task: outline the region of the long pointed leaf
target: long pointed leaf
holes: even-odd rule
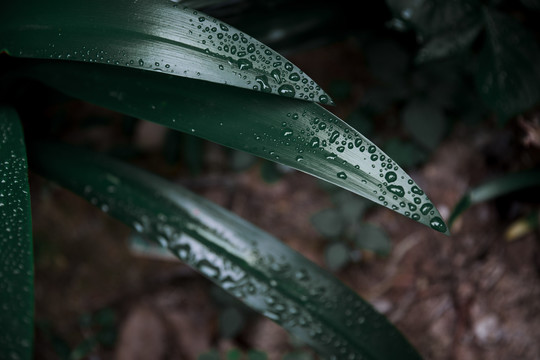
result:
[[[0,332],[0,359],[32,359],[34,298],[33,289],[33,262],[31,217],[26,154],[23,135],[17,114],[13,109],[1,106],[0,111],[0,323],[2,328]]]
[[[248,305],[281,325],[311,346],[326,358],[369,359],[416,359],[420,357],[401,334],[381,315],[349,288],[305,258],[273,237],[225,210],[183,189],[146,172],[90,152],[60,144],[40,144],[32,154],[33,165],[45,176],[63,185],[146,236],[169,248],[174,254]]]
[[[424,193],[398,165],[370,141],[340,119],[317,104],[283,97],[278,97],[200,81],[128,69],[120,69],[108,66],[77,63],[48,62],[26,70],[28,74],[68,94],[129,115],[151,121],[274,161],[287,165],[335,184],[385,206],[443,233],[447,233],[447,228],[439,213]]]
[[[114,1],[104,0],[87,1],[81,0],[62,0],[40,1],[33,0],[25,2],[11,1],[0,4],[0,48],[15,56],[73,60],[133,67],[215,82],[323,103],[331,103],[329,96],[310,78],[286,59],[260,42],[232,27],[196,10],[181,6],[169,0],[147,1],[118,0]]]
[[[461,198],[455,206],[449,218],[448,224],[450,228],[455,220],[466,210],[471,206],[486,201],[520,190],[535,187],[540,187],[540,169],[537,168],[508,174],[492,180],[480,185],[469,191]]]

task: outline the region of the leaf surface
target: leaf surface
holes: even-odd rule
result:
[[[0,323],[2,327],[0,334],[0,357],[4,358],[28,360],[32,358],[34,300],[33,283],[33,257],[31,217],[26,154],[23,134],[17,113],[11,108],[0,106]]]
[[[508,174],[492,180],[480,185],[469,191],[461,198],[454,208],[447,224],[451,226],[460,215],[471,206],[475,204],[490,200],[517,191],[540,186],[540,169],[531,169],[523,171]]]
[[[222,208],[179,187],[148,173],[98,154],[59,144],[39,144],[32,153],[33,166],[43,175],[82,196],[98,207],[170,250],[182,260],[251,307],[282,326],[315,349],[325,358],[340,358],[387,359],[416,359],[420,357],[401,334],[380,314],[354,292],[329,274],[275,238]]]
[[[443,233],[447,233],[447,229],[440,215],[426,195],[402,169],[376,146],[353,128],[318,104],[265,94],[184,78],[128,69],[121,69],[103,65],[76,63],[47,62],[26,69],[27,74],[72,96],[139,118],[155,122],[233,148],[292,167],[342,187],[398,212]]]
[[[53,0],[45,2],[32,0],[24,3],[15,1],[3,2],[0,7],[0,53],[3,49],[13,56],[47,59],[51,58],[125,66],[214,82],[322,103],[332,103],[331,99],[315,82],[289,61],[257,40],[230,26],[197,10],[190,9],[168,0],[148,1],[119,0],[115,1],[101,0],[92,1],[76,0],[71,1]]]

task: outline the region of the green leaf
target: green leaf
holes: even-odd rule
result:
[[[540,48],[534,38],[515,20],[505,15],[486,9],[484,13],[487,32],[487,39],[480,55],[478,71],[476,73],[476,82],[479,93],[486,104],[497,113],[499,122],[504,123],[512,117],[530,108],[540,101]]]
[[[181,259],[249,306],[281,325],[325,357],[359,355],[366,359],[419,359],[420,357],[400,333],[380,314],[348,287],[310,261],[275,238],[214,204],[164,180],[138,169],[102,156],[65,145],[40,144],[32,152],[32,164],[39,173],[77,193],[118,219],[168,248]]]
[[[485,183],[467,192],[456,205],[453,210],[448,222],[449,228],[459,216],[472,205],[490,200],[516,191],[540,186],[540,169],[531,169],[527,170],[508,174]]]
[[[340,119],[316,103],[281,97],[206,82],[131,69],[121,69],[104,65],[69,62],[45,62],[26,69],[27,74],[68,94],[135,117],[156,122],[169,127],[297,169],[330,182],[403,214],[408,211],[407,204],[432,206],[427,196],[399,166],[370,141]],[[437,209],[424,213],[419,211],[409,214],[411,218],[446,234],[447,230],[439,225],[442,221]]]
[[[425,43],[420,49],[415,59],[416,64],[421,64],[427,62],[442,59],[459,53],[470,47],[478,36],[483,27],[479,24],[455,31],[450,31],[434,37]]]
[[[349,256],[350,250],[347,245],[341,242],[335,242],[328,245],[325,249],[325,262],[327,266],[330,271],[337,271],[343,268],[349,262],[350,258]]]
[[[11,108],[0,105],[0,323],[2,327],[0,334],[0,353],[2,358],[19,359],[24,359],[28,360],[32,358],[34,302],[33,281],[33,260],[31,215],[26,154],[23,134],[17,113]]]
[[[357,232],[357,236],[355,240],[356,245],[361,249],[371,251],[378,255],[383,256],[388,256],[391,250],[391,242],[386,233],[379,227],[375,225],[368,223],[363,223],[360,227]]]
[[[449,33],[457,29],[463,29],[476,24],[481,20],[480,2],[473,0],[456,0],[452,1],[440,0],[386,0],[386,2],[396,18],[407,24],[415,30],[421,38],[429,38],[435,35],[443,33]]]
[[[337,209],[329,208],[321,211],[315,214],[311,217],[311,221],[316,230],[320,233],[325,237],[333,238],[339,236],[343,232],[345,224],[345,220]]]
[[[226,84],[291,97],[324,103],[333,103],[328,95],[310,78],[288,60],[255,39],[232,27],[199,11],[188,8],[168,0],[150,1],[119,0],[115,1],[53,0],[45,2],[32,0],[23,4],[15,1],[3,3],[0,8],[0,52],[4,50],[14,56],[46,59],[50,58],[116,65],[172,74],[179,76]]]

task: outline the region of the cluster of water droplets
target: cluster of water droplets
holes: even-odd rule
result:
[[[290,162],[290,165],[302,170],[304,160],[310,159],[310,163],[324,161],[321,165],[326,171],[335,171],[334,183],[358,190],[364,196],[414,220],[424,222],[434,229],[443,233],[447,231],[446,225],[426,195],[398,165],[370,141],[329,113],[320,112],[316,114],[305,111],[301,113],[287,113],[279,129],[275,128],[273,133],[253,133],[255,141],[263,141],[267,144],[275,144],[275,146],[267,146],[262,149],[266,156],[277,161]],[[351,182],[351,178],[360,179],[360,183]]]
[[[34,56],[118,65],[162,72],[198,79],[227,84],[279,95],[324,103],[332,102],[326,93],[309,77],[293,64],[274,51],[250,36],[214,18],[187,7],[182,7],[175,3],[176,12],[164,11],[162,15],[172,20],[161,23],[160,27],[148,26],[121,29],[140,34],[140,39],[132,39],[138,43],[129,46],[130,37],[126,36],[121,42],[113,41],[106,45],[101,42],[84,41],[82,37],[80,46],[74,46],[71,41],[65,42],[64,38],[70,34],[70,29],[60,30],[46,47],[19,49],[19,56]],[[114,29],[118,24],[110,24]],[[148,43],[148,36],[153,38]],[[140,21],[152,21],[148,19]]]
[[[14,359],[24,358],[20,354],[26,353],[30,346],[30,332],[23,329],[31,329],[32,317],[32,268],[31,264],[32,254],[31,239],[28,234],[30,223],[26,209],[29,199],[29,194],[27,188],[27,163],[24,155],[10,148],[14,147],[19,148],[24,144],[17,144],[15,139],[22,134],[15,133],[12,122],[7,121],[0,113],[0,295],[0,318],[4,327],[12,331],[0,331],[0,344],[4,345],[9,344],[3,351],[10,351],[4,355]],[[23,338],[24,333],[29,336]],[[14,314],[25,314],[20,316]]]

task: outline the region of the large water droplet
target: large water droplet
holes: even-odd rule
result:
[[[387,186],[387,189],[394,194],[400,197],[403,197],[405,194],[404,188],[402,186],[398,185],[391,185]]]
[[[444,233],[447,231],[447,228],[444,222],[441,218],[437,217],[435,217],[431,219],[430,224],[431,228],[432,228],[437,231]]]
[[[294,97],[295,95],[295,91],[292,85],[286,84],[284,84],[278,88],[278,93],[283,96],[290,97]]]

